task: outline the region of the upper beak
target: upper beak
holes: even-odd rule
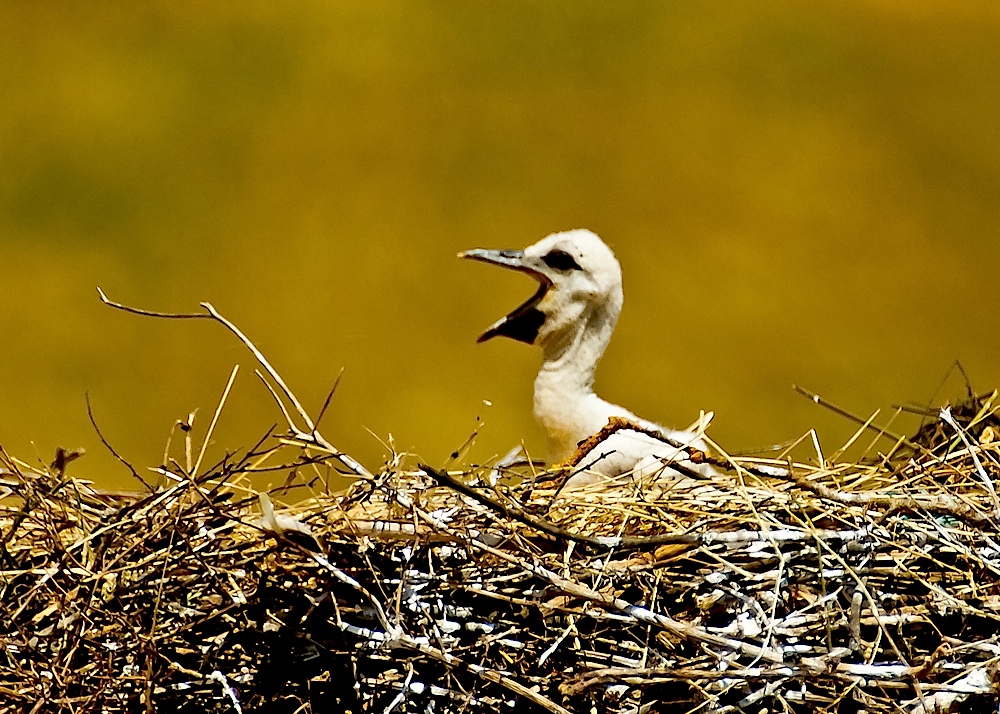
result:
[[[544,321],[544,314],[536,308],[553,282],[545,274],[526,264],[524,250],[495,250],[478,248],[458,253],[459,257],[497,265],[529,274],[539,282],[539,288],[527,301],[489,327],[476,341],[482,342],[497,336],[506,336],[530,344],[534,343],[540,327]]]
[[[489,263],[517,270],[527,271],[524,265],[524,250],[497,250],[477,248],[461,252],[458,257]]]

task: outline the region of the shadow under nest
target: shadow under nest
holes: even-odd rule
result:
[[[1000,474],[996,393],[940,413],[939,423],[910,439],[876,436],[863,461],[692,455],[715,464],[718,476],[687,479],[676,487],[625,480],[614,490],[559,492],[568,471],[489,465],[450,472],[395,459],[375,475],[328,443],[267,361],[239,331],[207,304],[203,315],[227,325],[255,353],[287,418],[289,430],[204,470],[190,458],[158,469],[169,485],[135,494],[107,493],[73,477],[65,452],[48,468],[31,466],[0,450],[0,712],[617,712],[696,711],[881,712],[996,711],[1000,655],[1000,503],[993,485]],[[287,528],[261,518],[251,479],[267,469],[309,487],[312,496],[278,512]],[[330,480],[345,473],[355,480],[344,492],[329,490]],[[619,422],[604,432],[640,427]]]

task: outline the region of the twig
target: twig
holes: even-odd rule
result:
[[[941,515],[949,515],[973,525],[992,525],[993,517],[977,512],[970,506],[944,500],[939,497],[920,495],[904,495],[898,496],[867,492],[843,492],[794,474],[793,470],[789,469],[788,478],[799,487],[826,499],[847,505],[861,505],[882,507],[897,510],[921,511]]]
[[[792,385],[794,390],[816,404],[824,407],[838,415],[856,424],[888,438],[896,442],[901,442],[919,452],[927,451],[924,447],[903,436],[872,424],[870,420],[865,420],[828,401],[817,394],[797,385]]]
[[[801,531],[792,529],[721,531],[708,531],[700,533],[672,533],[641,537],[591,537],[577,534],[530,515],[514,502],[499,503],[470,487],[444,471],[422,464],[421,470],[442,484],[470,497],[497,513],[514,519],[551,536],[604,549],[636,549],[671,544],[686,544],[706,546],[717,544],[743,544],[760,541],[773,542],[808,541],[815,537],[845,541],[863,540],[869,536],[868,529],[844,530]]]
[[[197,458],[191,471],[190,475],[192,479],[195,479],[200,468],[206,450],[213,434],[222,410],[227,400],[239,370],[239,365],[235,365],[232,371],[226,386],[214,413]]]
[[[342,367],[338,374],[321,407],[316,417],[314,429],[314,435],[320,424],[338,388],[344,373],[344,368]]]
[[[940,410],[940,418],[951,427],[955,430],[972,457],[977,473],[985,488],[991,497],[997,512],[1000,513],[1000,499],[990,477],[986,472],[972,444],[961,427],[955,420],[949,407],[945,407]]]
[[[89,392],[85,392],[85,400],[88,417],[101,442],[116,459],[128,469],[132,476],[142,484],[145,489],[151,493],[154,492],[154,488],[144,479],[128,461],[118,453],[105,437],[97,423],[92,408]]]
[[[211,303],[205,302],[200,303],[207,313],[167,313],[151,311],[132,307],[110,300],[99,286],[98,291],[101,301],[108,306],[134,314],[159,318],[178,319],[211,319],[220,323],[236,336],[251,352],[270,377],[278,386],[282,393],[291,403],[306,426],[305,430],[298,428],[289,416],[289,427],[297,439],[323,448],[349,468],[354,475],[370,478],[375,478],[367,469],[352,457],[336,448],[317,431],[314,423],[293,392],[289,389],[280,375],[271,365],[264,355],[244,333],[233,323],[218,312]]]

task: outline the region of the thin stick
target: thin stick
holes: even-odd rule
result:
[[[140,475],[132,465],[119,454],[103,435],[96,421],[92,408],[89,392],[85,392],[85,400],[88,417],[101,442],[115,458],[127,468],[134,478],[138,480],[149,493],[154,492],[154,488]]]
[[[220,399],[204,439],[197,459],[190,474],[193,480],[197,475],[207,448],[219,419],[222,410],[227,400],[239,370],[238,363],[233,369],[223,393]]]
[[[949,407],[945,407],[940,410],[940,419],[949,425],[955,430],[965,446],[967,448],[976,468],[976,471],[991,497],[998,512],[1000,512],[1000,500],[989,476],[986,472],[972,444],[961,427],[955,420]]]
[[[316,423],[313,431],[318,428],[338,388],[344,373],[344,368],[342,367],[336,378],[334,383],[327,395],[327,396],[316,418]]]
[[[904,436],[896,434],[886,429],[876,426],[869,420],[867,421],[826,400],[819,395],[797,385],[792,384],[793,389],[815,403],[865,428],[896,441],[901,441],[912,448],[922,452],[924,448]]]
[[[254,355],[270,376],[280,388],[282,392],[290,401],[307,426],[307,430],[311,432],[315,429],[315,425],[292,391],[287,386],[281,377],[260,351],[237,326],[219,313],[211,303],[201,301],[200,305],[208,311],[211,316],[230,330]]]
[[[994,522],[990,516],[977,512],[970,506],[929,496],[919,495],[893,496],[868,492],[843,492],[794,474],[791,470],[788,477],[799,487],[823,498],[847,505],[868,505],[900,510],[925,511],[933,514],[950,515],[974,525],[990,525]]]
[[[245,334],[233,323],[219,313],[210,302],[199,303],[208,313],[164,313],[132,307],[110,300],[99,286],[97,289],[102,302],[110,307],[134,314],[152,317],[172,319],[212,319],[223,325],[239,339],[251,352],[259,363],[278,386],[283,395],[289,400],[306,425],[306,430],[300,429],[288,415],[290,429],[298,440],[320,446],[327,450],[345,465],[354,475],[374,479],[373,475],[354,458],[336,448],[318,432],[314,423],[297,398],[263,354]]]

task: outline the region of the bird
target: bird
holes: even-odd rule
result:
[[[596,368],[608,345],[623,305],[622,271],[615,254],[597,234],[584,228],[550,234],[523,250],[472,249],[459,253],[459,257],[523,272],[538,282],[538,288],[529,299],[487,328],[476,340],[481,343],[500,336],[541,347],[543,360],[534,382],[533,412],[546,434],[548,463],[565,463],[577,455],[580,444],[605,429],[612,418],[638,427],[615,430],[573,465],[573,473],[562,488],[613,487],[622,476],[659,482],[717,475],[707,463],[693,463],[683,446],[705,452],[708,448],[699,431],[667,429],[597,395],[593,388]]]

